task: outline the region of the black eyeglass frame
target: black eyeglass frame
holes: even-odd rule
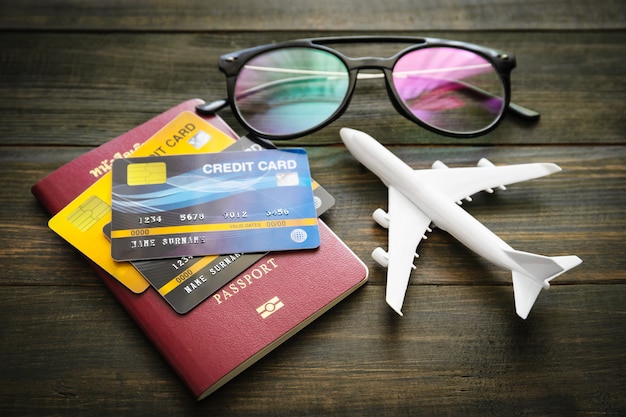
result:
[[[346,37],[330,37],[301,39],[258,46],[222,55],[219,59],[218,68],[226,77],[228,98],[197,106],[198,114],[211,115],[229,105],[237,121],[255,136],[272,140],[288,140],[302,137],[322,129],[338,119],[347,109],[355,89],[359,70],[381,70],[384,76],[388,95],[397,112],[409,120],[432,132],[455,138],[470,138],[483,135],[495,129],[509,111],[527,120],[536,120],[540,117],[539,113],[511,102],[510,73],[516,66],[516,60],[514,55],[503,51],[465,42],[434,38],[399,36],[350,36]],[[349,78],[348,90],[341,104],[331,116],[320,124],[303,131],[286,135],[273,135],[262,132],[247,123],[240,113],[234,100],[236,83],[238,74],[248,61],[258,55],[272,51],[295,47],[322,50],[335,56],[342,61],[348,70]],[[405,108],[392,82],[392,70],[398,59],[410,52],[431,47],[450,47],[470,51],[482,57],[492,64],[501,80],[504,88],[504,107],[498,118],[485,128],[474,132],[462,133],[439,129],[422,121]],[[413,44],[389,57],[350,57],[328,46],[342,44],[362,44],[365,43],[408,43]]]

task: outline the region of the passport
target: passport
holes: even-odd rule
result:
[[[185,316],[176,313],[152,287],[141,293],[134,293],[92,261],[88,260],[95,272],[189,389],[196,399],[201,400],[219,388],[360,287],[367,281],[368,269],[353,252],[320,220],[318,225],[321,243],[319,249],[266,254]],[[183,111],[192,111],[201,100],[195,99],[182,103],[59,168],[35,184],[31,189],[34,195],[51,214],[59,212],[98,179],[90,171],[115,154],[132,148],[136,144],[141,144]],[[237,136],[216,116],[205,119],[224,132],[232,132],[232,138]]]

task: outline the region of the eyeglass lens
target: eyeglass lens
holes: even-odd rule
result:
[[[261,133],[272,135],[288,135],[306,131],[326,121],[339,109],[347,94],[349,83],[348,70],[344,62],[334,55],[325,51],[308,48],[285,48],[258,55],[247,62],[238,75],[235,87],[235,105],[244,121]]]
[[[441,130],[457,133],[471,133],[480,131],[492,125],[500,116],[504,110],[504,85],[498,73],[491,63],[481,56],[467,50],[449,47],[432,47],[412,51],[402,56],[396,63],[392,71],[393,84],[402,103],[416,118],[429,125]]]
[[[328,52],[311,48],[292,47],[274,50],[255,56],[242,68],[236,80],[234,103],[244,122],[263,134],[276,136],[297,134],[312,129],[328,120],[337,112],[346,98],[349,86],[349,73],[345,63],[338,57]],[[467,50],[450,47],[430,47],[409,52],[399,58],[392,71],[392,83],[402,104],[411,115],[436,129],[454,133],[472,133],[488,128],[499,118],[504,109],[504,88],[501,78],[491,63],[481,56]]]

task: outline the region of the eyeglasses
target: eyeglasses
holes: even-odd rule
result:
[[[384,76],[389,97],[397,111],[408,119],[433,132],[452,137],[474,137],[487,133],[496,127],[508,110],[526,119],[538,119],[539,113],[510,102],[510,74],[516,63],[514,55],[473,44],[440,39],[403,37],[371,37],[367,36],[304,39],[260,46],[223,55],[219,60],[219,69],[226,75],[228,99],[221,100],[198,106],[197,111],[203,114],[212,114],[229,105],[238,121],[252,133],[260,137],[275,140],[296,138],[315,132],[340,117],[347,107],[358,79]],[[328,46],[334,44],[357,44],[362,43],[407,43],[411,45],[389,58],[366,57],[353,59]],[[368,70],[381,70],[376,75]]]

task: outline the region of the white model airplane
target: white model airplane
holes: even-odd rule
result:
[[[550,280],[581,263],[581,259],[576,256],[548,257],[515,250],[458,205],[461,201],[480,191],[493,192],[494,187],[503,189],[505,185],[544,176],[561,170],[557,165],[546,163],[527,164],[497,167],[484,158],[480,160],[477,167],[461,168],[449,168],[439,161],[433,163],[433,169],[413,170],[372,137],[360,131],[342,127],[340,132],[341,138],[352,155],[380,178],[389,190],[389,213],[378,208],[372,216],[382,226],[389,229],[389,251],[385,252],[382,248],[376,248],[372,254],[373,258],[383,266],[388,267],[386,295],[386,302],[400,315],[409,280],[416,248],[431,224],[449,233],[472,250],[495,264],[512,271],[516,312],[523,320],[527,317],[542,288],[548,288]]]

